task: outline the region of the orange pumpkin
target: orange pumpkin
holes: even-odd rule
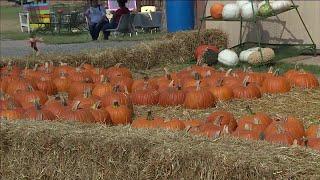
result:
[[[123,124],[121,125],[130,124],[132,123],[132,112],[128,107],[124,105],[120,105],[118,101],[114,101],[113,104],[105,108],[106,110],[109,114],[111,118],[112,124],[116,125]]]
[[[223,4],[219,3],[215,3],[211,6],[210,11],[210,13],[212,17],[212,18],[217,19],[221,19],[222,17],[222,13],[224,6]]]

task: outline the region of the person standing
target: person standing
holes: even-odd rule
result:
[[[85,11],[85,16],[86,16],[88,21],[90,34],[92,38],[94,41],[98,39],[100,32],[103,28],[108,22],[106,16],[106,12],[105,8],[101,5],[100,5],[98,0],[91,0],[90,2],[90,6],[86,12]],[[104,39],[108,39],[108,33],[104,31],[103,30],[104,35]]]

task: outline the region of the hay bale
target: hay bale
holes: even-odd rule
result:
[[[42,63],[40,62],[50,61],[56,64],[60,62],[65,62],[73,66],[76,66],[82,63],[90,63],[96,66],[103,67],[108,67],[120,62],[132,69],[146,69],[165,63],[179,63],[188,61],[189,59],[193,57],[194,50],[199,43],[206,44],[213,44],[221,48],[227,47],[228,40],[226,34],[219,30],[206,30],[201,32],[201,37],[199,40],[196,31],[180,32],[166,35],[159,40],[149,41],[141,43],[134,47],[128,48],[118,48],[116,49],[110,48],[100,51],[94,51],[86,53],[80,53],[75,55],[71,54],[52,54],[42,55],[35,58],[31,56],[20,58],[6,58],[1,60],[0,66],[10,61],[12,61],[21,66],[28,64],[32,66],[36,63]]]
[[[136,130],[129,127],[106,127],[99,125],[72,123],[24,121],[1,121],[0,135],[1,139],[0,145],[1,167],[0,173],[3,179],[136,179],[212,179],[216,178],[223,179],[290,179],[294,178],[315,179],[320,179],[320,153],[299,147],[283,147],[263,142],[254,142],[224,137],[214,140],[192,136],[184,132],[176,133],[158,130]]]

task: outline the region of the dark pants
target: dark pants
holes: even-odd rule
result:
[[[108,39],[110,35],[110,31],[105,31],[109,29],[113,29],[117,28],[118,24],[115,22],[108,22],[103,26],[104,36],[105,34],[105,39]]]
[[[100,31],[103,30],[104,25],[108,23],[109,22],[105,21],[101,23],[94,23],[90,25],[89,24],[89,29],[92,39],[93,40],[97,40],[99,36]],[[106,31],[103,31],[104,35],[104,39],[108,38],[108,35],[104,32]]]

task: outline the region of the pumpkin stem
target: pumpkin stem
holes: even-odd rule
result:
[[[252,73],[253,71],[251,66],[249,66],[248,68],[247,66],[246,72],[248,72]]]
[[[65,97],[61,95],[60,96],[61,103],[63,106],[67,106],[67,101]]]
[[[143,91],[144,90],[146,90],[147,89],[149,85],[148,81],[144,81]]]
[[[216,87],[221,87],[224,81],[224,79],[223,78],[219,78],[219,79],[216,83]]]
[[[36,109],[37,110],[41,110],[41,106],[39,98],[37,98],[30,101],[34,104],[34,105]]]
[[[200,80],[197,80],[195,84],[196,86],[196,91],[199,91],[200,89],[200,82],[201,84]]]
[[[124,92],[127,96],[129,93],[127,86],[124,86]]]
[[[214,121],[214,125],[221,126],[222,120],[224,116],[223,115],[219,115],[221,116],[216,117]]]
[[[28,92],[33,92],[34,90],[34,88],[30,85],[29,84],[27,88]]]
[[[124,63],[119,63],[115,64],[115,66],[114,67],[118,68]]]
[[[88,98],[92,95],[92,91],[91,88],[86,88],[84,91],[84,98]]]
[[[91,108],[96,110],[100,108],[101,104],[101,101],[98,101],[94,103]]]
[[[177,90],[182,90],[182,87],[179,83],[177,86]]]
[[[268,71],[267,73],[271,73],[269,74],[273,73],[273,66],[271,66]]]
[[[200,80],[201,79],[201,75],[197,72],[195,72],[194,77],[195,80]]]
[[[173,88],[174,86],[174,80],[171,80],[171,81],[168,86],[168,87]]]
[[[245,123],[244,128],[244,130],[248,131],[252,131],[252,125],[247,123]]]
[[[149,77],[148,76],[144,76],[143,79],[145,81],[149,81]]]
[[[273,76],[279,76],[280,72],[280,69],[279,68],[274,71]]]
[[[218,70],[222,72],[225,72],[225,69],[222,67],[221,66]]]
[[[37,65],[36,63],[33,69],[33,71],[37,71],[38,67],[38,63]]]
[[[295,63],[294,69],[297,70],[300,68],[300,64],[299,63]]]
[[[72,111],[77,111],[79,109],[80,101],[76,101],[73,105],[72,107]]]
[[[229,69],[226,73],[225,76],[228,77],[230,76],[232,71],[233,71],[233,69]]]
[[[153,116],[152,115],[152,111],[150,110],[148,110],[147,115],[147,120],[152,121],[150,120],[154,120]]]
[[[205,75],[205,77],[211,77],[212,75],[211,71],[209,70],[208,70]]]
[[[250,114],[253,115],[255,114],[249,105],[247,105],[246,107],[246,111]]]
[[[120,105],[118,101],[116,100],[114,101],[113,102],[113,107],[119,107]]]
[[[260,125],[261,123],[260,119],[259,119],[255,117],[254,116],[253,123],[256,125]]]
[[[316,138],[320,138],[320,126],[317,130],[316,134]]]
[[[119,85],[115,85],[113,88],[114,93],[115,92],[119,92],[120,90],[120,86]]]
[[[249,77],[250,76],[246,76],[243,81],[243,86],[246,87],[248,86],[249,82],[248,83]]]
[[[47,62],[46,61],[44,65],[45,67],[45,71],[48,72],[49,72],[49,63]]]

